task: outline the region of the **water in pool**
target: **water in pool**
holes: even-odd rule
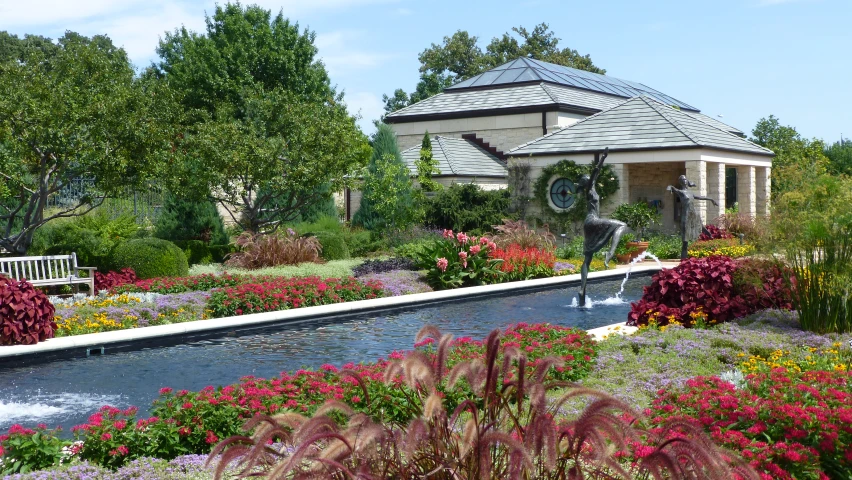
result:
[[[0,369],[0,433],[16,422],[30,427],[38,423],[63,426],[65,436],[70,435],[70,427],[85,422],[88,416],[106,403],[121,408],[133,405],[140,407],[140,416],[147,415],[146,409],[164,386],[180,389],[198,390],[208,385],[224,385],[236,382],[242,376],[272,377],[280,372],[330,363],[338,366],[350,362],[370,362],[395,350],[411,348],[415,334],[423,325],[432,324],[449,333],[481,339],[494,328],[502,328],[517,322],[545,322],[588,329],[625,321],[629,310],[629,302],[639,298],[648,276],[628,280],[622,299],[614,299],[621,285],[620,280],[589,285],[590,298],[596,303],[591,309],[580,309],[572,306],[577,287],[443,304],[384,314],[323,321],[319,320],[287,326],[280,326],[261,333],[196,341],[176,346],[57,361],[30,366]]]

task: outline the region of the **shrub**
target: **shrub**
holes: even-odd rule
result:
[[[433,247],[435,243],[440,240],[433,238],[423,238],[397,246],[394,250],[395,255],[399,257],[411,259],[416,259],[427,249]]]
[[[368,274],[389,272],[395,270],[416,270],[417,268],[414,263],[414,261],[409,258],[391,258],[384,260],[367,260],[353,269],[353,275],[357,278]]]
[[[453,184],[448,188],[444,189],[426,203],[425,224],[435,228],[469,232],[481,233],[489,231],[492,225],[500,224],[506,218],[512,218],[508,212],[510,201],[510,193],[506,190],[483,190],[475,184]]]
[[[442,239],[423,250],[415,260],[417,268],[427,270],[426,279],[430,286],[436,289],[444,289],[491,283],[502,274],[498,267],[499,260],[489,258],[489,253],[497,248],[495,243],[484,237],[471,237],[461,232],[454,234],[451,230],[446,230]]]
[[[48,430],[45,424],[40,424],[35,430],[26,428],[16,424],[11,426],[7,434],[0,436],[0,457],[2,461],[0,465],[0,473],[8,475],[25,473],[50,467],[58,463],[63,454],[62,449],[68,444],[56,436],[60,429]]]
[[[347,236],[347,243],[351,255],[357,257],[361,257],[388,249],[388,243],[384,237],[380,235],[372,235],[368,230],[359,230],[353,229]]]
[[[396,135],[391,127],[385,124],[380,124],[373,140],[373,154],[363,175],[364,182],[359,210],[355,214],[352,219],[353,225],[376,231],[391,231],[402,230],[419,221],[422,216],[421,206],[415,196],[408,168],[402,159],[397,142]]]
[[[652,254],[661,259],[679,259],[681,254],[682,242],[680,235],[668,235],[656,234],[648,237],[649,244],[648,251]]]
[[[189,266],[186,256],[182,250],[173,243],[166,240],[154,238],[128,240],[116,248],[112,258],[112,263],[118,268],[132,268],[140,279],[187,275]]]
[[[132,284],[138,280],[138,278],[134,270],[130,268],[124,268],[119,272],[111,271],[105,274],[99,272],[95,272],[95,290],[98,292],[104,290],[111,290],[117,287],[129,284]]]
[[[693,242],[688,248],[688,253],[689,257],[702,258],[717,255],[721,255],[733,258],[738,258],[754,254],[756,248],[750,244],[740,244],[739,239],[729,238],[721,238],[707,241],[700,240]]]
[[[226,255],[231,252],[230,245],[215,245],[206,243],[200,240],[183,240],[174,242],[178,247],[182,249],[187,257],[190,266],[194,265],[216,263],[221,263]]]
[[[702,232],[697,240],[705,241],[719,239],[727,239],[735,237],[729,232],[725,229],[712,224],[704,225]]]
[[[229,238],[225,232],[223,222],[215,204],[207,199],[185,199],[173,194],[166,194],[163,207],[154,225],[154,237],[175,242],[192,240],[202,242],[206,244],[229,244]]]
[[[322,258],[326,260],[341,260],[350,258],[350,252],[343,236],[344,235],[328,232],[317,233],[317,238],[321,246]]]
[[[825,371],[793,372],[783,368],[775,368],[771,372],[751,374],[746,377],[747,388],[737,388],[732,384],[713,377],[698,377],[687,381],[685,388],[663,389],[653,404],[651,415],[659,422],[670,420],[681,421],[706,430],[720,445],[738,450],[763,477],[786,480],[809,478],[847,478],[852,468],[852,430],[848,427],[852,421],[852,372]]]
[[[734,235],[743,235],[746,240],[754,241],[759,237],[760,230],[755,218],[750,215],[731,212],[720,216],[713,221],[714,224]]]
[[[748,258],[739,261],[733,277],[735,292],[742,297],[753,312],[765,309],[779,309],[790,310],[794,307],[792,303],[793,295],[792,287],[795,282],[795,275],[792,269],[779,261]]]
[[[285,231],[266,235],[256,234],[245,232],[238,237],[235,243],[240,250],[230,254],[225,263],[228,266],[251,269],[282,265],[292,265],[305,262],[315,262],[319,260],[322,247],[316,237],[300,237],[291,228]]]
[[[725,457],[696,427],[664,428],[654,432],[642,429],[634,421],[642,416],[622,402],[600,392],[578,387],[547,401],[546,395],[561,386],[546,381],[547,372],[562,365],[557,357],[543,358],[532,372],[526,366],[533,363],[517,345],[502,343],[497,329],[485,339],[485,356],[465,360],[451,367],[448,360],[452,348],[450,335],[442,335],[433,327],[425,327],[418,335],[418,340],[427,336],[439,345],[437,354],[431,358],[419,350],[388,364],[383,375],[386,387],[402,393],[398,406],[412,419],[406,423],[375,419],[339,401],[328,402],[311,418],[291,414],[278,417],[258,416],[248,421],[243,429],[254,432],[250,438],[235,435],[219,444],[211,455],[223,453],[215,478],[222,478],[229,464],[235,463],[243,478],[265,474],[277,478],[350,478],[352,471],[365,478],[525,478],[548,479],[577,478],[707,478],[760,478],[742,462]],[[594,400],[576,420],[559,420],[559,407],[575,396],[590,396]],[[362,387],[363,401],[370,403],[369,390],[356,372],[344,372]],[[448,400],[461,392],[467,399],[458,405]],[[271,449],[266,445],[273,440],[284,443],[281,449]],[[340,427],[337,420],[342,415],[346,422]]]
[[[775,204],[770,241],[782,250],[795,275],[794,304],[804,329],[821,333],[830,332],[852,332],[852,244],[852,180],[827,176],[821,176],[811,180],[806,188],[784,193]]]
[[[635,203],[625,203],[618,206],[612,214],[612,218],[624,222],[633,230],[640,241],[644,238],[644,230],[650,225],[659,221],[661,217],[656,208],[644,201],[640,201]]]
[[[31,345],[53,337],[56,326],[53,319],[55,308],[44,293],[36,289],[29,283],[25,281],[16,281],[0,275],[0,345]]]
[[[515,281],[549,277],[555,275],[554,266],[556,258],[552,250],[546,250],[533,247],[524,248],[514,244],[504,249],[499,248],[495,249],[489,254],[489,258],[500,260],[498,267],[503,274],[499,277],[499,281]]]
[[[576,258],[583,258],[584,240],[580,234],[571,238],[565,245],[558,247],[556,253],[559,258],[567,259]]]
[[[272,279],[259,283],[242,284],[212,291],[208,305],[209,309],[214,316],[221,317],[305,307],[376,298],[382,296],[381,285],[374,282],[362,283],[353,278],[335,279],[331,278],[323,280],[317,277],[283,279]]]
[[[141,232],[133,215],[120,215],[113,218],[100,209],[87,215],[51,222],[49,227],[37,230],[29,255],[55,255],[76,253],[80,265],[95,267],[101,271],[108,271],[115,268],[111,263],[111,254],[119,244],[138,236]]]
[[[651,285],[644,287],[643,297],[637,302],[631,304],[631,311],[628,317],[628,325],[645,326],[650,323],[663,326],[676,322],[690,327],[700,318],[710,323],[723,322],[746,315],[750,311],[743,298],[735,294],[733,278],[737,265],[731,258],[719,256],[698,259],[692,258],[685,260],[673,269],[664,269],[653,276]]]
[[[555,237],[545,226],[542,234],[531,228],[522,220],[515,220],[503,219],[503,225],[494,225],[493,228],[497,233],[491,238],[499,247],[504,248],[514,245],[516,245],[523,249],[532,248],[538,249],[553,250],[555,247]]]

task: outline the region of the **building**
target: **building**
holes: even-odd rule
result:
[[[620,188],[615,198],[603,206],[605,212],[624,202],[646,200],[657,205],[663,215],[664,227],[673,229],[675,208],[664,187],[675,184],[679,175],[684,174],[696,184],[695,193],[713,198],[720,206],[697,201],[699,212],[705,222],[714,218],[736,202],[744,214],[764,214],[768,211],[772,152],[746,140],[743,132],[701,113],[700,109],[642,84],[526,58],[519,58],[447,88],[444,92],[390,114],[384,119],[395,131],[407,162],[419,154],[419,146],[425,131],[438,137],[446,172],[441,166],[442,183],[460,182],[493,185],[506,184],[496,179],[497,168],[481,169],[482,165],[530,163],[533,183],[544,167],[566,159],[589,164],[595,152],[609,146],[610,155],[607,161],[618,173]]]

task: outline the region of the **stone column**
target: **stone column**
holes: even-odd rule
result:
[[[737,187],[739,210],[741,214],[753,216],[757,213],[756,183],[756,167],[752,166],[737,166]]]
[[[694,194],[700,196],[708,196],[707,162],[699,160],[697,161],[685,161],[686,178],[697,185],[691,189]],[[707,213],[707,201],[694,201],[695,209],[701,219],[702,224],[706,224],[708,218]]]
[[[619,189],[608,199],[604,203],[601,207],[601,215],[606,217],[610,216],[615,209],[621,204],[630,202],[630,169],[628,164],[617,163],[607,164],[613,169],[619,180]]]
[[[771,184],[770,175],[771,171],[771,167],[756,167],[756,214],[760,216],[768,216],[770,212]]]
[[[706,203],[707,215],[707,221],[711,222],[724,213],[726,201],[726,164],[722,163],[711,162],[707,164],[707,182],[708,196],[717,202],[719,206],[715,206],[711,203]]]

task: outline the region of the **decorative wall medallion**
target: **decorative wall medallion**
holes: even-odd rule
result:
[[[557,178],[551,183],[549,192],[550,192],[549,198],[551,206],[557,211],[566,210],[572,207],[576,200],[576,185],[571,180],[564,178]]]

